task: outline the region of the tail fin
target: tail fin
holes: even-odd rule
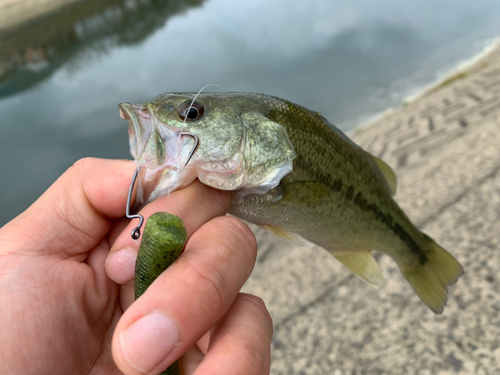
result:
[[[402,272],[423,302],[434,312],[438,314],[442,313],[447,302],[448,285],[454,284],[457,280],[464,272],[460,263],[449,253],[441,247],[429,237],[425,236],[429,239],[429,244],[426,262],[416,267],[401,268]]]

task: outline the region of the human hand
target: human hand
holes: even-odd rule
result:
[[[42,374],[120,374],[120,370],[127,374],[160,373],[180,356],[185,374],[269,374],[272,325],[268,312],[260,299],[238,292],[253,268],[256,255],[255,238],[247,226],[235,218],[224,216],[230,204],[230,194],[209,188],[198,182],[171,194],[167,211],[183,218],[188,234],[185,251],[177,261],[163,273],[139,299],[134,302],[132,282],[137,244],[129,236],[135,224],[123,219],[128,189],[135,166],[133,162],[90,159],[84,159],[75,164],[26,211],[0,230],[0,362],[5,373]],[[166,197],[154,202],[141,210],[146,219],[153,212],[166,210]]]

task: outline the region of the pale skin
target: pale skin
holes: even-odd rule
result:
[[[263,301],[257,297],[239,292],[254,267],[257,248],[255,237],[247,226],[236,218],[225,216],[230,204],[230,194],[212,189],[196,181],[187,187],[170,195],[167,211],[182,217],[188,233],[188,241],[182,256],[156,280],[140,299],[133,301],[133,280],[135,257],[139,245],[129,236],[136,222],[123,219],[128,189],[135,166],[131,161],[83,159],[70,168],[25,212],[0,229],[0,362],[4,373],[43,374],[158,374],[180,356],[184,374],[252,375],[269,374],[272,321]],[[145,218],[157,211],[165,211],[168,200],[164,197],[153,202],[141,211]],[[153,332],[163,333],[157,338]]]

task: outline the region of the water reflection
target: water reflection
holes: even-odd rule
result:
[[[319,110],[338,125],[342,122],[357,118],[362,111],[370,113],[387,104],[389,96],[395,91],[401,78],[409,79],[416,71],[420,62],[426,59],[432,50],[432,46],[412,29],[404,25],[379,24],[349,28],[332,36],[320,47],[312,48],[305,54],[289,56],[285,65],[277,52],[265,51],[260,54],[246,48],[240,48],[239,53],[232,55],[235,59],[228,62],[227,67],[238,66],[243,76],[255,77],[252,83],[256,90],[266,86],[266,82],[273,81],[273,90],[275,94],[298,102],[306,107]],[[217,82],[230,85],[230,81],[220,77]],[[230,48],[237,48],[237,43],[233,42]],[[262,69],[262,61],[266,61],[265,69]]]
[[[199,6],[206,0],[174,0],[170,1],[154,0],[91,0],[69,5],[57,12],[47,15],[42,18],[0,33],[0,98],[11,95],[33,87],[48,78],[64,64],[71,63],[73,70],[85,64],[93,55],[108,53],[110,49],[116,46],[134,45],[143,42],[146,38],[164,25],[170,17],[183,12],[190,8]]]
[[[279,96],[320,112],[343,130],[349,130],[364,118],[401,103],[402,97],[414,88],[434,80],[439,70],[471,56],[482,49],[485,40],[500,35],[500,1],[483,0],[476,4],[465,3],[450,7],[448,0],[424,0],[396,5],[393,0],[346,0],[333,2],[328,0],[258,0],[243,3],[230,0],[81,0],[56,12],[0,33],[0,160],[8,160],[0,166],[0,190],[0,226],[17,215],[39,196],[64,170],[81,157],[130,158],[125,124],[118,116],[116,106],[120,101],[141,102],[167,91],[197,91],[206,84],[215,83],[230,91],[253,91]]]

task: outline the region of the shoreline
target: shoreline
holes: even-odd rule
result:
[[[476,73],[489,59],[493,55],[500,50],[500,36],[499,36],[483,42],[483,47],[481,51],[448,67],[443,67],[441,73],[437,72],[437,78],[431,82],[414,88],[410,94],[403,96],[401,102],[398,106],[390,107],[382,111],[372,115],[365,116],[366,120],[362,121],[350,130],[346,131],[346,134],[351,137],[383,121],[387,118],[402,110],[407,106],[424,99],[435,92],[455,82],[463,79]]]
[[[488,46],[481,54],[458,65],[451,75],[442,78],[438,83],[428,87],[406,104],[384,112],[363,127],[357,128],[348,135],[353,141],[370,153],[384,160],[395,170],[403,170],[426,163],[431,155],[446,147],[452,142],[482,128],[486,124],[497,119],[500,111],[500,42],[496,41]]]

